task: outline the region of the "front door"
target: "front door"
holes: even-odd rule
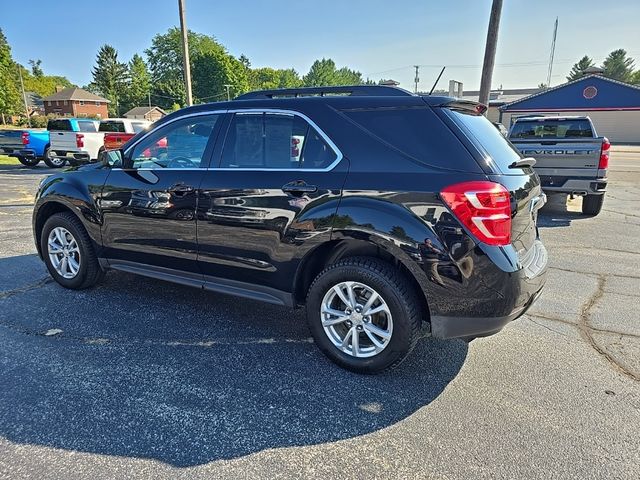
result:
[[[198,212],[198,239],[200,252],[199,261],[205,277],[219,277],[233,281],[271,288],[286,292],[290,289],[297,264],[302,256],[315,244],[328,240],[347,170],[347,162],[327,137],[300,115],[288,112],[252,111],[232,114],[226,133],[220,155],[219,167],[206,171],[202,182]]]
[[[198,193],[203,173],[208,166],[221,116],[213,113],[181,118],[160,127],[141,139],[125,152],[122,168],[113,168],[103,188],[99,203],[103,213],[102,238],[105,256],[113,266],[125,267],[162,268],[198,274],[197,262],[196,213]]]

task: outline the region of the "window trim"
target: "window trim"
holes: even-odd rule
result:
[[[148,131],[132,144],[123,152],[125,156],[129,154],[134,147],[157,129],[186,118],[192,117],[218,114],[220,115],[242,113],[267,113],[296,115],[302,118],[311,126],[312,126],[323,139],[336,154],[336,160],[326,167],[322,169],[286,168],[281,169],[265,168],[219,168],[221,157],[218,160],[218,165],[213,167],[212,163],[215,159],[211,158],[207,168],[195,168],[192,170],[205,171],[250,171],[293,172],[328,172],[332,170],[341,162],[344,157],[342,153],[335,144],[317,124],[304,114],[295,110],[270,108],[238,108],[226,110],[206,110],[183,115],[177,117],[163,123]],[[184,171],[191,169],[179,168],[166,168],[161,171]],[[112,170],[124,170],[120,167],[113,167]],[[216,143],[221,141],[219,132]],[[140,171],[147,170],[157,170],[155,169],[135,169]],[[224,140],[226,141],[227,132],[223,132],[225,136]]]
[[[337,158],[331,164],[324,168],[283,168],[246,168],[220,167],[221,157],[217,166],[210,167],[209,170],[222,171],[234,171],[277,172],[327,172],[332,170],[340,163],[343,158],[342,153],[335,144],[317,124],[304,114],[293,110],[283,109],[261,108],[251,108],[247,109],[231,109],[226,112],[229,114],[263,114],[288,115],[297,116],[301,118],[316,131],[333,151]],[[225,134],[224,142],[226,142],[227,130]],[[224,149],[224,143],[223,143],[221,153]]]

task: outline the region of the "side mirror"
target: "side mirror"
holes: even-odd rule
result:
[[[114,168],[123,168],[124,162],[124,155],[122,150],[118,149],[119,150],[106,150],[102,152],[100,160],[103,165],[108,166]]]

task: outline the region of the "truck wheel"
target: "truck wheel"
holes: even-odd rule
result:
[[[582,204],[582,210],[583,214],[587,215],[594,216],[598,215],[601,211],[603,205],[604,199],[605,194],[600,194],[598,195],[587,195],[583,197]]]
[[[50,156],[50,152],[47,148],[44,153],[44,160],[45,164],[51,168],[60,168],[64,166],[66,162],[64,159],[55,158]]]
[[[418,340],[421,323],[421,310],[417,295],[412,285],[402,273],[388,264],[377,259],[364,257],[354,257],[345,259],[327,268],[318,275],[309,289],[306,305],[308,323],[316,344],[324,354],[341,367],[360,373],[371,374],[394,368],[399,365],[412,350]]]
[[[41,251],[47,268],[54,280],[65,288],[74,289],[84,289],[92,286],[101,280],[104,274],[99,264],[90,239],[80,220],[71,212],[53,214],[46,222],[43,228],[40,240]]]
[[[16,158],[18,159],[18,161],[23,165],[27,167],[35,167],[40,161],[38,158],[28,159],[24,157],[20,156]]]

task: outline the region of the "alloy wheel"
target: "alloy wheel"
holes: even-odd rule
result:
[[[391,339],[393,331],[393,319],[389,308],[382,296],[371,287],[360,282],[346,281],[334,285],[325,295],[321,304],[321,321],[325,333],[334,346],[342,352],[354,357],[363,358],[375,356],[387,347]]]
[[[50,262],[58,274],[66,279],[73,279],[79,272],[81,260],[79,246],[76,239],[68,230],[63,227],[56,227],[49,232],[48,241],[48,251]]]

